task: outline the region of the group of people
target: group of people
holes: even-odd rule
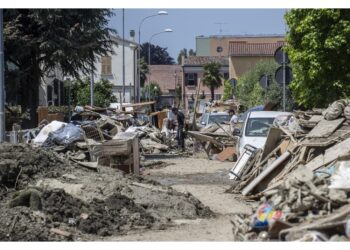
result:
[[[177,129],[177,133],[176,137],[178,141],[178,149],[184,151],[185,149],[185,138],[184,134],[185,124],[185,115],[175,107],[173,107],[172,110],[173,114],[176,115],[177,119],[177,125],[178,123]],[[232,128],[236,125],[238,121],[238,117],[233,109],[229,110],[229,115],[231,115],[230,124]]]

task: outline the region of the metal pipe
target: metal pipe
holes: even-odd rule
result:
[[[122,34],[123,38],[122,55],[122,72],[123,90],[123,102],[125,102],[125,31],[124,33],[125,27],[125,11],[126,10],[122,9]]]
[[[286,56],[285,52],[282,53],[283,57],[283,65],[282,63],[283,71],[283,111],[287,110],[286,109],[286,61],[285,54]]]
[[[4,71],[5,73],[4,64],[4,48],[3,27],[3,9],[0,9],[0,142],[4,142],[5,138],[5,84]]]
[[[91,68],[91,72],[90,87],[90,106],[93,107],[94,105],[94,75],[93,62],[92,60]]]
[[[248,186],[247,186],[242,190],[242,194],[245,196],[251,192],[262,180],[281,164],[291,156],[291,152],[287,151],[284,153],[278,158],[259,175],[252,181],[250,182]]]

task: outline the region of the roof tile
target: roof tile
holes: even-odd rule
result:
[[[284,43],[285,42],[269,43],[250,43],[234,42],[230,42],[229,47],[229,54],[232,56],[273,56],[277,48],[283,45]]]

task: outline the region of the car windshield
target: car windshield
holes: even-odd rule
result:
[[[227,114],[222,114],[224,115],[211,115],[209,118],[209,123],[216,123],[214,122],[221,124],[219,123],[228,122],[230,121],[231,116]]]
[[[250,118],[248,119],[245,134],[247,136],[251,136],[266,137],[269,130],[275,118],[270,118]]]
[[[200,121],[203,125],[203,123],[206,124],[208,114],[203,114]]]

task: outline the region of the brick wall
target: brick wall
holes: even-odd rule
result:
[[[182,83],[182,78],[183,74],[182,71],[182,67],[179,65],[150,65],[150,73],[146,82],[147,85],[150,81],[154,81],[158,83],[163,93],[169,93],[169,90],[173,90],[175,89],[175,85],[177,84],[181,85]]]

